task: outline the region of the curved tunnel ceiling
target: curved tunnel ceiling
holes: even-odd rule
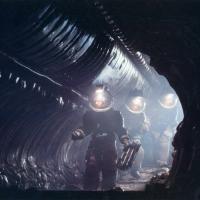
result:
[[[78,19],[64,13],[55,3],[42,5],[21,23],[16,26],[9,24],[7,28],[13,32],[2,33],[1,42],[1,75],[0,79],[1,83],[1,90],[4,95],[0,96],[3,100],[1,105],[2,113],[1,133],[5,132],[6,136],[2,134],[1,157],[1,184],[5,186],[16,185],[21,188],[27,188],[34,187],[42,189],[76,189],[78,181],[81,175],[81,170],[74,166],[73,159],[82,161],[76,157],[81,155],[79,154],[75,155],[74,144],[72,145],[69,132],[80,123],[82,115],[84,111],[84,104],[81,100],[85,100],[86,92],[83,96],[79,91],[83,92],[84,88],[88,87],[98,76],[104,67],[106,66],[116,70],[119,76],[118,83],[112,86],[118,95],[132,80],[132,86],[136,85],[137,89],[144,90],[142,89],[151,87],[149,83],[137,68],[120,48],[113,40],[112,36],[103,32],[86,30],[79,24]],[[137,62],[141,64],[144,59],[140,52],[137,56]],[[78,148],[85,148],[84,141],[83,144],[79,144]]]

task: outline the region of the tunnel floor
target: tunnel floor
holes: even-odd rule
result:
[[[159,168],[153,167],[144,167],[140,172],[141,177],[138,179],[137,179],[133,177],[129,174],[128,173],[123,176],[123,177],[119,179],[117,183],[117,187],[119,187],[124,191],[144,191],[146,187],[146,185],[150,182],[151,178],[157,175],[160,175],[164,173],[168,173],[169,169],[168,167]]]

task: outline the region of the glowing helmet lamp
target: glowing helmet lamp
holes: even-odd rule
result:
[[[137,96],[135,97],[131,97],[128,101],[126,105],[126,108],[131,112],[137,114],[137,113],[141,113],[145,110],[146,104],[145,98],[141,96]]]
[[[89,105],[93,110],[97,112],[101,112],[109,110],[112,106],[112,97],[111,95],[105,88],[101,87],[97,87],[92,93],[89,98]]]
[[[174,108],[176,106],[178,99],[176,95],[172,93],[168,93],[168,94],[163,95],[159,100],[160,105],[165,108],[168,109]]]

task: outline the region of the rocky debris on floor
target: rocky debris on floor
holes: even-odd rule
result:
[[[141,170],[140,171],[140,177],[139,179],[135,179],[137,178],[131,176],[130,173],[126,172],[122,175],[124,176],[119,177],[117,184],[118,187],[122,188],[123,191],[144,191],[147,185],[164,184],[169,174],[169,169],[168,167],[165,167],[161,168],[144,168]]]

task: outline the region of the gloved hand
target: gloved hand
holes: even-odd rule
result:
[[[81,129],[79,128],[75,130],[72,132],[72,140],[76,140],[83,139],[85,136],[84,131]]]
[[[127,135],[122,135],[120,139],[120,142],[125,146],[129,145],[130,141],[129,136]]]
[[[128,139],[124,139],[122,144],[124,145],[124,148],[130,144],[130,140]]]

